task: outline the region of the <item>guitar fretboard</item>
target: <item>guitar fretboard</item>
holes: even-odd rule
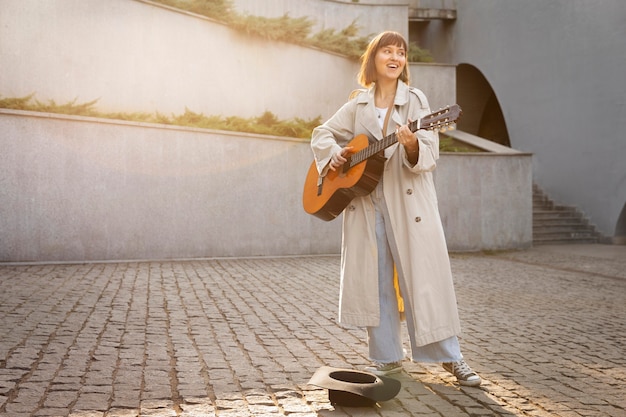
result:
[[[398,142],[398,140],[395,132],[380,140],[373,143],[351,155],[349,164],[344,165],[346,170],[347,170],[364,161]],[[413,132],[418,131],[418,121],[415,121],[408,124],[409,129]]]

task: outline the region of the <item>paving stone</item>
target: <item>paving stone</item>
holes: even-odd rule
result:
[[[66,391],[55,391],[47,393],[44,403],[44,407],[53,408],[69,408],[71,404],[75,401],[78,396],[76,392]]]
[[[66,408],[51,408],[45,407],[36,411],[33,415],[36,417],[44,417],[42,416],[55,417],[65,416],[69,415],[70,411],[70,410]]]
[[[368,364],[365,330],[336,324],[339,260],[337,256],[34,265],[0,265],[0,321],[4,337],[0,341],[0,417],[67,415],[74,417],[179,416],[288,416],[292,417],[389,416],[626,416],[626,404],[621,391],[626,380],[626,359],[622,353],[626,340],[626,249],[621,256],[608,256],[599,247],[544,247],[523,251],[482,254],[451,254],[451,259],[464,334],[460,341],[465,357],[485,381],[480,388],[462,388],[437,364],[404,363],[405,372],[396,376],[403,385],[398,397],[373,409],[335,408],[328,401],[327,391],[305,384],[318,367],[325,365],[360,369]]]

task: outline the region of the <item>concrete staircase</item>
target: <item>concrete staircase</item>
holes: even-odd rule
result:
[[[555,204],[545,193],[542,189],[533,183],[533,245],[550,244],[577,243],[599,243],[601,236],[583,215],[583,214],[574,207],[564,206]]]

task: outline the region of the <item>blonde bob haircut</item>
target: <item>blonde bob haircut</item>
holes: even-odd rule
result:
[[[386,31],[381,33],[371,40],[366,50],[361,57],[361,67],[358,76],[358,83],[364,87],[368,88],[377,81],[377,74],[375,66],[375,57],[378,50],[386,46],[392,45],[404,48],[405,51],[408,55],[408,46],[406,41],[400,33],[393,31]],[[408,85],[410,81],[410,75],[407,61],[399,78]]]

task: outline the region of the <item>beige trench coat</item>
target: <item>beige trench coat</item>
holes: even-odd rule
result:
[[[382,181],[396,245],[399,255],[396,266],[404,278],[406,290],[402,295],[412,309],[405,314],[412,314],[415,325],[415,339],[418,346],[429,344],[460,334],[460,324],[447,249],[432,174],[439,156],[439,141],[437,132],[416,131],[419,145],[419,159],[415,167],[409,163],[403,147],[396,143],[385,150],[386,162]],[[356,198],[344,209],[340,286],[339,319],[341,323],[362,326],[375,326],[379,324],[380,309],[378,286],[377,246],[375,232],[375,211],[370,195]],[[332,155],[343,147],[355,136],[363,133],[378,140],[382,139],[382,132],[377,121],[374,100],[374,88],[363,90],[345,104],[326,122],[313,131],[311,144],[319,171],[324,175]],[[399,81],[393,111],[388,124],[387,134],[392,133],[398,125],[407,123],[408,119],[415,120],[431,113],[426,98],[422,92]]]

